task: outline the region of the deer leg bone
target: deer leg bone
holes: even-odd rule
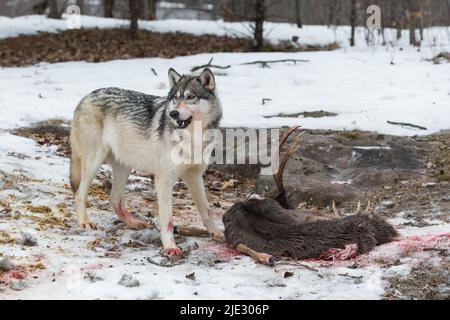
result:
[[[274,257],[268,254],[264,253],[257,252],[249,248],[245,245],[241,243],[237,245],[235,249],[239,252],[249,256],[253,258],[256,262],[265,265],[274,266],[275,261]]]
[[[206,237],[210,235],[208,231],[205,229],[192,227],[182,226],[175,226],[174,229],[174,233],[177,234],[185,236],[204,237]]]
[[[275,261],[274,257],[268,254],[257,252],[249,248],[242,243],[237,245],[235,249],[239,252],[251,257],[258,263],[271,266],[274,266]],[[199,228],[182,226],[174,226],[174,233],[186,236],[191,236],[200,237],[209,236],[209,232],[207,230]]]

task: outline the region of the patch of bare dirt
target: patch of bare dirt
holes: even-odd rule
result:
[[[358,131],[350,132],[338,132],[314,130],[309,130],[302,138],[301,148],[289,161],[284,174],[284,180],[291,203],[296,207],[306,208],[316,211],[331,210],[331,202],[335,201],[340,211],[347,212],[354,212],[358,201],[362,202],[363,208],[370,200],[375,211],[386,217],[392,217],[400,211],[406,221],[404,225],[427,226],[434,220],[450,222],[450,182],[446,178],[447,171],[450,134],[445,133],[424,137],[398,137]],[[254,165],[213,165],[208,169],[205,180],[211,203],[218,211],[224,212],[235,202],[244,199],[246,194],[254,190],[263,195],[272,196],[277,192],[272,177],[259,175],[259,167]],[[31,138],[40,144],[57,145],[59,156],[70,157],[69,124],[58,120],[48,120],[27,128],[14,129],[12,133]],[[180,182],[175,189],[174,211],[176,215],[192,216],[192,222],[197,221],[197,216],[192,214],[192,204],[185,185]],[[97,176],[102,185],[91,188],[91,193],[105,200],[102,206],[109,211],[107,202],[110,185],[110,172],[100,172]],[[133,188],[133,193],[143,193],[139,197],[146,203],[136,203],[133,208],[138,211],[140,206],[147,208],[150,215],[157,210],[155,201],[157,196],[148,190],[152,189],[149,185],[147,190]],[[130,184],[135,179],[144,178],[135,185],[150,183],[152,177],[140,172],[135,172],[135,178],[130,177]]]
[[[450,134],[445,133],[424,137],[398,137],[358,131],[340,132],[309,130],[302,138],[302,147],[288,164],[284,181],[291,199],[297,206],[322,213],[330,209],[331,200],[340,201],[338,209],[348,213],[355,211],[357,201],[362,200],[364,205],[369,199],[373,204],[374,210],[385,217],[405,218],[404,226],[411,225],[421,227],[433,224],[433,219],[449,223],[450,211],[450,182],[436,175],[447,162],[446,156]],[[413,265],[410,274],[388,277],[389,287],[384,295],[383,299],[450,299],[448,248],[435,245],[420,249],[422,253],[432,249],[435,254],[429,259]],[[256,190],[269,196],[275,192],[271,177],[260,177],[258,168],[244,164],[232,171],[224,166],[214,165],[205,173],[205,183],[213,214],[217,219],[237,201],[242,201],[248,193]],[[67,184],[66,190],[61,190],[66,200],[53,207],[37,205],[11,198],[0,201],[0,216],[6,219],[30,219],[36,226],[37,230],[45,230],[50,227],[65,230],[73,229],[76,224],[72,212],[67,203],[72,198]],[[128,209],[151,222],[158,211],[152,176],[136,171],[130,177],[125,198]],[[58,145],[58,155],[66,157],[70,156],[69,133],[69,124],[59,120],[49,120],[27,128],[15,129],[12,133],[28,137],[43,145]],[[119,243],[115,235],[120,234],[125,227],[118,219],[114,224],[104,225],[108,238],[87,244],[93,251],[101,249],[107,257],[120,257],[123,248],[144,250],[146,242],[160,242],[157,232],[149,230],[145,239],[133,239],[125,243]],[[181,182],[175,185],[173,202],[175,225],[198,226],[202,223],[185,185]],[[89,205],[97,213],[113,213],[108,201],[110,186],[110,170],[100,170],[90,190]],[[0,188],[26,188],[27,181],[39,184],[23,176],[12,177],[0,171]],[[0,243],[11,243],[17,241],[7,233],[0,233]],[[183,236],[177,236],[177,244],[188,246]],[[218,259],[212,254],[213,263]],[[379,262],[387,266],[390,262]],[[345,194],[348,198],[339,197]]]
[[[58,146],[57,154],[61,156],[70,157],[70,128],[69,123],[59,119],[53,119],[49,120],[40,122],[33,126],[20,128],[12,130],[11,133],[17,135],[32,139],[41,145],[54,145]]]
[[[124,28],[115,29],[90,29],[68,30],[58,33],[41,33],[37,35],[26,35],[0,40],[0,66],[9,67],[27,66],[42,62],[55,63],[69,61],[78,61],[99,62],[117,59],[125,59],[151,57],[170,58],[201,53],[228,52],[247,52],[252,51],[253,41],[248,38],[208,35],[195,35],[184,33],[161,33],[144,30],[139,30],[139,40],[131,40],[128,29]],[[263,51],[286,51],[290,52],[301,51],[332,50],[338,48],[337,43],[324,46],[300,46],[292,41],[286,41],[276,45],[266,44]]]
[[[447,251],[442,251],[441,256],[444,256],[439,266],[434,266],[426,263],[422,263],[414,267],[408,275],[404,276],[396,276],[389,279],[390,287],[383,296],[384,299],[392,300],[393,299],[424,300],[450,300],[450,262]]]

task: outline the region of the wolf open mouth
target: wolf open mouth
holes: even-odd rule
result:
[[[177,119],[176,122],[178,126],[178,128],[183,129],[187,127],[188,127],[192,120],[192,116],[190,117],[189,118],[185,120]]]

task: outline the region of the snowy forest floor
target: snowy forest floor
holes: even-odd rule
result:
[[[356,48],[350,48],[348,43],[350,27],[303,26],[302,30],[291,24],[267,23],[265,38],[272,47],[283,45],[334,49],[336,42],[342,49],[316,52],[246,52],[250,41],[235,36],[248,36],[248,25],[221,21],[164,20],[141,23],[142,45],[130,48],[122,35],[110,40],[110,29],[126,27],[129,21],[82,16],[82,30],[68,30],[67,21],[48,19],[41,15],[14,18],[0,17],[0,134],[0,299],[11,299],[308,299],[444,299],[450,297],[450,205],[449,184],[450,177],[449,92],[450,64],[444,59],[433,64],[432,57],[450,50],[450,29],[446,27],[427,28],[420,48],[409,47],[407,29],[398,40],[395,30],[386,30],[386,47],[376,32],[373,45],[366,44],[366,28],[356,28]],[[110,170],[103,166],[90,191],[88,212],[99,230],[83,230],[78,227],[74,215],[73,195],[68,185],[69,153],[67,133],[74,108],[83,96],[100,87],[115,86],[162,96],[168,95],[167,71],[170,67],[187,74],[192,67],[206,64],[212,57],[214,64],[232,67],[222,70],[214,69],[224,113],[221,125],[227,127],[273,128],[300,125],[307,130],[298,154],[290,160],[286,169],[286,186],[298,187],[297,204],[321,212],[330,212],[330,200],[337,200],[340,209],[348,213],[354,212],[358,200],[372,201],[375,210],[397,227],[404,239],[376,247],[372,252],[343,261],[323,260],[294,261],[280,259],[274,267],[257,265],[251,259],[206,238],[176,237],[185,254],[181,259],[174,261],[162,257],[158,229],[135,231],[125,228],[112,211],[108,201]],[[231,174],[220,166],[212,166],[205,175],[206,188],[214,216],[219,222],[224,211],[252,190],[262,193],[270,183],[258,176],[247,178]],[[137,172],[130,177],[126,195],[127,207],[154,226],[157,220],[156,197],[151,177]],[[175,225],[201,226],[200,220],[183,183],[174,186]],[[272,64],[268,68],[248,61],[298,59],[309,62]],[[117,45],[109,52],[100,40],[105,39]],[[310,203],[306,189],[321,197]],[[423,128],[393,125],[391,121],[409,123]],[[76,49],[94,41],[93,51]],[[218,37],[233,37],[216,44]],[[178,35],[169,32],[183,32],[181,44]],[[162,46],[161,38],[171,39]],[[75,33],[80,38],[71,42]]]
[[[110,170],[104,165],[90,190],[89,209],[91,220],[98,225],[99,230],[82,230],[77,226],[73,213],[73,197],[66,180],[68,165],[68,125],[62,121],[48,121],[37,126],[10,131],[28,138],[7,134],[2,136],[2,144],[7,152],[3,155],[0,182],[0,247],[2,253],[0,295],[5,298],[167,299],[190,298],[259,299],[326,299],[330,298],[361,299],[449,299],[450,200],[448,179],[435,174],[448,166],[446,155],[450,145],[450,135],[439,134],[419,139],[431,145],[429,170],[420,175],[394,185],[373,188],[365,194],[363,200],[373,200],[376,210],[396,226],[404,238],[398,241],[380,246],[371,252],[345,261],[321,260],[296,261],[279,259],[274,267],[257,265],[251,259],[206,238],[189,238],[177,236],[176,240],[185,251],[181,259],[173,260],[162,257],[159,234],[156,228],[139,231],[128,230],[117,218],[109,207]],[[223,213],[235,202],[244,199],[247,193],[256,189],[256,179],[245,179],[222,171],[216,166],[205,174],[206,187],[214,215],[220,221]],[[126,197],[128,208],[155,226],[156,198],[151,177],[136,172],[129,180]],[[201,226],[201,222],[184,184],[180,182],[174,188],[174,213],[176,225]],[[330,208],[301,203],[312,209],[329,212]],[[347,202],[339,207],[351,212],[355,202]],[[399,138],[404,145],[410,144],[411,138]],[[340,133],[351,143],[353,137],[347,133]]]

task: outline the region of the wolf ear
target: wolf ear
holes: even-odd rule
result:
[[[178,73],[172,68],[170,68],[168,72],[169,81],[170,85],[170,87],[172,87],[180,80],[182,76]]]
[[[214,91],[216,86],[214,76],[212,72],[209,68],[205,68],[199,77],[200,82],[203,86],[212,91]]]

